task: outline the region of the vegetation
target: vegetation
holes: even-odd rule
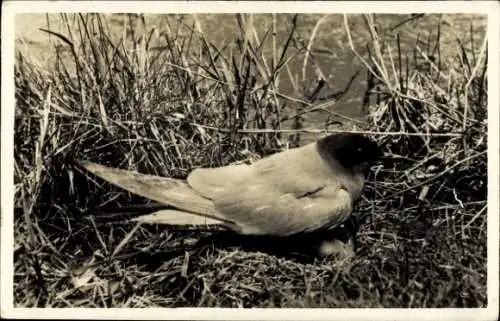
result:
[[[16,97],[15,124],[15,305],[29,307],[166,307],[191,306],[260,307],[486,307],[487,66],[486,42],[473,27],[456,40],[441,32],[441,21],[427,40],[416,39],[411,51],[402,46],[396,31],[382,28],[376,16],[356,16],[338,20],[351,50],[369,75],[364,103],[367,122],[336,115],[333,106],[349,89],[327,96],[320,96],[330,81],[318,61],[320,54],[315,45],[326,17],[318,19],[308,37],[300,26],[302,16],[280,15],[235,15],[234,39],[215,42],[197,16],[165,16],[161,28],[149,27],[142,15],[110,16],[92,14],[60,16],[67,29],[64,33],[45,29],[51,38],[53,59],[48,66],[34,64],[35,57],[17,47],[15,73]],[[166,226],[134,224],[102,212],[124,212],[127,204],[144,204],[148,202],[90,176],[75,165],[74,159],[88,159],[105,165],[183,179],[195,167],[217,166],[246,161],[303,143],[311,134],[332,130],[365,132],[382,143],[387,156],[383,165],[371,169],[363,199],[357,207],[357,256],[347,259],[306,260],[215,242],[219,231],[176,230]],[[353,18],[369,38],[367,46],[353,40]],[[286,79],[294,93],[282,93],[280,85]],[[309,124],[313,112],[320,113],[320,123]],[[113,19],[119,19],[122,29],[113,28]],[[300,87],[308,81],[314,84],[313,89]],[[423,17],[411,15],[403,23]]]

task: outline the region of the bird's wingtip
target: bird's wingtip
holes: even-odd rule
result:
[[[108,167],[86,160],[77,159],[76,162],[78,165],[93,173],[94,173],[108,169]]]
[[[90,162],[86,160],[78,159],[76,159],[75,162],[79,165],[83,167],[87,167],[88,166]]]

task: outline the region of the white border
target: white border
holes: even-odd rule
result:
[[[288,13],[292,12],[319,13],[333,12],[338,13],[365,13],[369,12],[386,13],[479,13],[488,14],[489,58],[488,79],[489,83],[488,138],[488,299],[488,308],[482,309],[281,309],[180,308],[176,309],[161,308],[137,309],[118,308],[102,309],[69,308],[61,309],[30,309],[13,307],[13,191],[13,158],[14,92],[13,72],[14,58],[14,13],[83,12],[144,12],[144,2],[140,1],[4,1],[2,5],[2,38],[1,155],[1,214],[1,263],[1,289],[0,296],[2,318],[36,318],[59,319],[73,318],[86,319],[149,319],[153,320],[166,319],[197,319],[201,320],[220,319],[247,320],[255,319],[266,320],[350,320],[476,320],[483,319],[494,320],[498,319],[499,296],[499,173],[499,104],[498,93],[500,72],[498,63],[499,37],[499,4],[495,1],[422,1],[374,2],[370,1],[308,2],[243,1],[239,2],[219,1],[147,1],[148,13],[200,13],[271,12]]]
[[[383,13],[431,13],[435,12],[446,13],[489,13],[494,8],[498,7],[494,1],[429,1],[423,2],[417,1],[295,1],[147,1],[148,13],[236,13],[240,12],[251,13],[264,13],[268,12],[285,13],[294,13],[298,12],[309,13],[366,13],[370,12]],[[5,1],[9,7],[20,13],[74,12],[84,12],[145,13],[144,2],[140,1],[24,1],[17,3],[19,1]]]

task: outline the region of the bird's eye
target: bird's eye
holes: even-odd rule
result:
[[[360,147],[358,149],[357,147],[357,152],[360,153],[361,153],[363,149]]]

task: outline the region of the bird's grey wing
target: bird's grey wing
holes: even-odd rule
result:
[[[268,156],[250,165],[232,165],[216,168],[199,168],[190,173],[187,179],[188,184],[195,190],[205,197],[212,199],[224,198],[227,190],[233,195],[232,191],[246,193],[248,189],[258,189],[262,186],[267,187],[271,186],[283,193],[293,193],[298,194],[308,192],[314,189],[333,173],[328,167],[317,152],[314,143],[305,146],[288,150]]]
[[[224,222],[230,228],[235,228],[231,222],[226,222],[225,218],[220,216],[216,210],[213,201],[204,197],[195,191],[183,180],[173,179],[169,178],[143,174],[137,172],[108,167],[90,162],[85,161],[78,162],[86,169],[94,174],[111,183],[130,192],[177,208],[178,209],[205,216]]]
[[[309,232],[338,226],[348,218],[352,211],[352,200],[349,192],[342,188],[337,184],[332,183],[300,195],[289,193],[282,194],[270,185],[260,185],[256,188],[252,185],[247,185],[248,188],[227,190],[215,200],[216,209],[228,220],[235,222],[244,234],[253,234],[287,236],[302,232]]]
[[[314,144],[310,144],[305,146],[272,155],[262,159],[249,166],[219,168],[215,169],[204,169],[193,171],[187,180],[191,187],[205,196],[213,199],[218,214],[235,223],[243,234],[267,234],[284,236],[338,225],[346,219],[351,212],[352,204],[351,196],[336,179],[335,174],[319,155]]]
[[[246,179],[252,172],[253,167],[245,164],[241,164],[237,165],[231,165],[215,168],[199,168],[194,170],[188,175],[187,180],[188,184],[195,190],[205,197],[212,199],[214,199],[219,192],[224,189],[242,183],[244,184]]]

